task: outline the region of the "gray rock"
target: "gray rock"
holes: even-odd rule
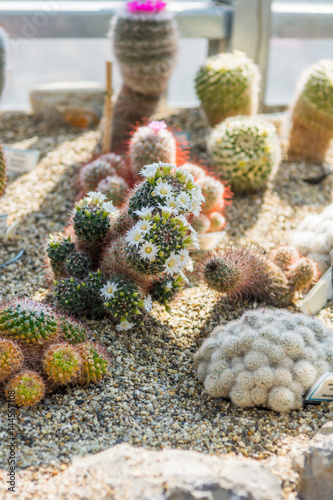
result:
[[[326,425],[316,437],[319,441],[313,442],[308,451],[304,455],[304,465],[298,482],[297,489],[299,496],[301,500],[333,500],[333,430],[332,425]]]
[[[30,101],[33,113],[42,118],[49,126],[58,126],[66,124],[77,127],[84,128],[99,122],[103,114],[104,96],[104,90],[98,82],[58,82],[38,86],[30,92]]]
[[[77,459],[64,473],[48,481],[45,486],[46,498],[73,500],[83,499],[134,500],[282,500],[282,491],[280,481],[268,469],[251,459],[224,459],[191,451],[173,450],[154,451],[133,447],[123,443],[93,456]]]

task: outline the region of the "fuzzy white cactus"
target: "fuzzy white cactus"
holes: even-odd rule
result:
[[[230,398],[233,403],[240,407],[265,406],[277,412],[285,412],[302,408],[302,397],[322,374],[333,370],[333,332],[318,320],[302,314],[296,314],[283,310],[247,311],[241,318],[224,326],[216,327],[209,338],[202,345],[195,358],[198,378],[204,385],[207,392],[214,397]]]
[[[320,214],[309,215],[303,219],[291,237],[291,244],[295,246],[302,254],[317,262],[319,270],[322,273],[326,271],[330,265],[330,253],[333,248],[333,203],[324,209]]]

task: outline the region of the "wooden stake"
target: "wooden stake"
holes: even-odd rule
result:
[[[103,154],[111,152],[112,142],[112,130],[113,118],[112,95],[112,62],[108,61],[106,63],[106,89],[104,109],[104,126],[102,142],[102,150]]]

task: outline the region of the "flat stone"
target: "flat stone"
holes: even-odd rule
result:
[[[73,500],[83,499],[88,500],[97,498],[113,500],[200,500],[282,500],[282,491],[280,482],[268,469],[251,459],[223,459],[213,456],[190,451],[172,450],[154,451],[131,447],[126,442],[99,453],[85,458],[75,459],[73,463],[65,472],[50,480],[45,485],[45,498]]]
[[[326,429],[316,435],[318,442],[313,442],[308,450],[304,455],[304,463],[297,486],[298,493],[301,500],[332,500],[333,496],[333,426],[327,425]]]
[[[49,126],[60,126],[65,124],[76,127],[85,128],[100,121],[103,113],[104,97],[104,90],[98,82],[56,82],[35,87],[30,93],[30,101],[33,113],[34,114],[41,117]]]

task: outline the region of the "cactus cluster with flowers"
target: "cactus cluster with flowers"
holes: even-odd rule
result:
[[[203,262],[201,271],[204,283],[211,289],[222,294],[226,294],[232,298],[248,298],[266,302],[279,307],[285,307],[294,302],[297,293],[312,285],[318,278],[317,266],[315,262],[307,258],[302,257],[293,246],[283,246],[274,250],[266,257],[261,249],[248,244],[247,246],[234,246],[226,247],[208,256]]]
[[[203,383],[206,390],[212,397],[229,398],[237,406],[242,408],[251,407],[267,407],[277,412],[286,412],[302,408],[303,397],[320,376],[333,370],[333,333],[320,321],[302,314],[297,314],[284,310],[246,311],[241,318],[226,325],[216,327],[209,338],[203,343],[195,358],[198,379]]]
[[[255,115],[258,111],[260,84],[260,73],[258,68],[251,59],[248,58],[245,53],[238,51],[231,53],[223,53],[209,57],[205,63],[199,70],[196,76],[195,84],[198,97],[211,125],[214,126],[221,122],[227,117],[237,115]]]
[[[185,270],[191,270],[193,264],[188,251],[194,246],[198,248],[198,240],[196,232],[187,220],[191,215],[199,216],[204,198],[191,173],[170,163],[159,162],[148,165],[141,171],[142,181],[134,187],[121,210],[117,210],[101,192],[91,192],[76,204],[69,227],[62,233],[50,236],[46,250],[54,281],[54,294],[57,305],[67,312],[80,316],[98,317],[108,315],[115,319],[117,330],[125,330],[130,328],[151,309],[153,300],[168,307],[168,303],[176,294],[186,281]]]
[[[41,401],[45,394],[53,392],[66,385],[97,383],[107,373],[109,361],[102,347],[98,344],[89,340],[88,333],[82,324],[66,316],[59,315],[49,306],[26,299],[16,299],[0,306],[0,386],[8,397],[19,406],[27,407],[32,406]]]

